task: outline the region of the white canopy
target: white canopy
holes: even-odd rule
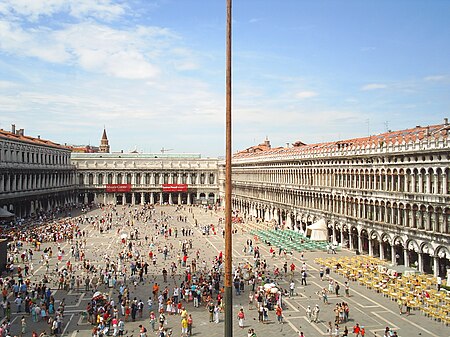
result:
[[[0,218],[7,218],[14,217],[14,214],[10,212],[3,208],[0,208]]]
[[[318,241],[328,241],[327,225],[324,218],[323,220],[323,218],[318,221],[308,226],[307,227],[306,231],[311,240]]]

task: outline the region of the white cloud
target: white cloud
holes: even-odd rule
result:
[[[30,21],[36,21],[46,16],[52,16],[59,13],[64,13],[78,19],[87,17],[105,20],[111,20],[116,19],[125,14],[126,7],[122,4],[115,3],[110,0],[25,0],[2,0],[0,7],[0,13],[7,16],[19,16],[24,17]]]
[[[296,98],[303,99],[311,98],[319,95],[318,94],[318,93],[314,91],[300,91],[295,94]]]
[[[98,24],[88,22],[70,25],[58,30],[51,30],[44,27],[25,30],[18,24],[4,21],[0,21],[0,51],[10,54],[15,54],[21,57],[34,57],[52,63],[78,66],[87,71],[101,73],[120,78],[131,79],[148,79],[156,77],[160,72],[157,62],[169,62],[160,55],[170,56],[170,49],[176,47],[177,37],[167,29],[158,27],[144,27],[138,26],[125,30],[121,30]],[[178,54],[174,56],[178,69],[191,70],[196,68],[196,63],[191,55],[184,59],[183,55]]]
[[[433,76],[428,76],[423,79],[426,81],[442,81],[448,78],[447,76],[443,75],[431,75]]]
[[[4,81],[0,80],[0,89],[8,89],[13,88],[18,86],[18,83],[13,82],[9,81]]]
[[[364,91],[376,90],[383,89],[387,88],[387,85],[378,83],[370,83],[372,84],[368,84],[361,87],[361,90]]]
[[[262,18],[251,18],[249,21],[250,24],[256,23],[262,21]]]

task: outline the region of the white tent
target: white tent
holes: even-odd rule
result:
[[[10,212],[3,208],[0,208],[0,218],[9,218],[14,217],[14,214]]]
[[[320,219],[320,220],[308,226],[307,227],[306,231],[311,240],[318,241],[326,241],[328,240],[328,236],[327,225],[324,219]]]

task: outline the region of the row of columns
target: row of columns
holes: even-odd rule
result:
[[[35,189],[40,189],[56,187],[65,187],[74,184],[74,177],[72,173],[65,173],[41,174],[37,173],[29,174],[24,174],[18,173],[16,174],[6,174],[0,175],[0,192],[8,192],[27,191]]]
[[[140,204],[143,205],[145,204],[145,194],[148,193],[149,195],[149,204],[155,204],[156,196],[158,194],[158,200],[159,204],[163,204],[163,192],[136,192],[131,192],[131,204],[136,206],[137,194],[140,193]],[[109,193],[103,193],[103,200],[98,200],[96,192],[94,194],[94,202],[102,202],[103,204],[107,204],[111,203],[111,198],[108,198],[108,195],[112,197],[112,203],[116,204],[117,200],[117,196],[122,195],[122,201],[125,205],[126,201],[126,197],[127,193]],[[182,203],[182,193],[172,193],[168,192],[168,203],[172,205],[176,199],[178,205]],[[193,201],[191,198],[191,193],[186,193],[187,197],[186,202],[187,205],[191,205]],[[88,193],[84,193],[84,203],[88,204]],[[203,193],[197,192],[196,197],[196,201],[201,199],[200,195]],[[218,195],[214,194],[213,202],[216,203]],[[204,192],[205,196],[205,199],[208,200],[208,194]]]
[[[295,185],[339,187],[347,188],[377,190],[403,192],[443,194],[447,194],[450,183],[447,172],[443,169],[438,172],[431,172],[423,170],[425,172],[416,172],[401,174],[384,173],[358,174],[352,174],[337,172],[312,172],[304,170],[282,169],[278,170],[261,171],[253,172],[236,170],[236,180],[240,181],[257,182],[266,182],[280,184],[290,184]]]
[[[217,173],[213,173],[214,177],[212,182],[210,179],[210,173],[198,172],[194,174],[188,173],[139,173],[135,172],[122,174],[121,172],[109,173],[97,173],[95,174],[86,172],[84,173],[79,173],[83,181],[79,181],[81,185],[103,185],[108,183],[116,184],[129,183],[133,185],[159,185],[165,183],[164,179],[164,175],[167,175],[167,183],[172,184],[205,185],[217,185]],[[146,174],[150,175],[149,182],[145,183]],[[110,174],[112,178],[111,182],[108,182]],[[92,181],[88,180],[91,175]],[[158,175],[158,181],[155,180]],[[202,174],[204,175],[202,180]]]

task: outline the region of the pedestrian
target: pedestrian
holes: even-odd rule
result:
[[[306,278],[307,278],[307,274],[305,270],[303,270],[301,274],[301,284],[306,286],[307,285]]]
[[[318,304],[317,303],[313,310],[313,322],[318,323],[319,321],[319,317],[320,309]]]
[[[333,325],[332,327],[331,322],[328,322],[327,331],[327,336],[329,337],[333,337]]]
[[[186,317],[181,320],[181,336],[183,337],[187,337],[188,335],[188,320]]]
[[[150,325],[153,333],[155,331],[156,317],[155,313],[152,310],[150,313]]]
[[[217,325],[219,323],[219,319],[220,307],[216,304],[214,308],[214,321]]]
[[[306,316],[308,321],[311,322],[312,318],[312,310],[310,305],[308,305],[306,309]]]
[[[282,308],[279,304],[276,308],[276,313],[277,319],[279,324],[282,324],[283,322],[283,317]]]
[[[244,309],[241,307],[238,313],[238,314],[237,318],[238,316],[239,326],[242,330],[244,327],[245,318]]]
[[[215,307],[213,302],[211,300],[208,305],[209,317],[209,322],[213,322],[214,320],[214,309]]]
[[[192,336],[192,329],[193,323],[193,319],[191,314],[190,313],[187,319],[188,321],[188,336]]]
[[[26,328],[27,326],[25,318],[25,316],[22,316],[21,321],[21,336],[24,336],[26,332]]]

